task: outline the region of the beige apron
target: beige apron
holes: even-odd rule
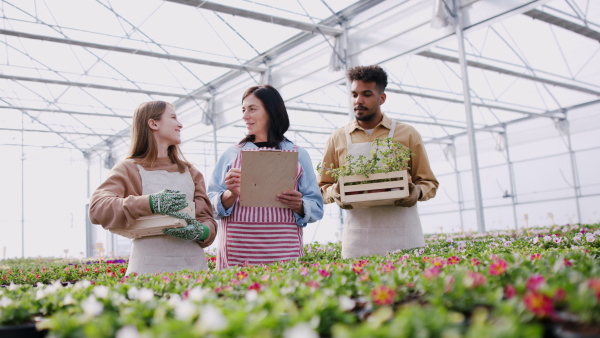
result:
[[[381,254],[397,250],[424,246],[424,237],[416,205],[410,208],[393,206],[379,206],[346,210],[347,214],[347,220],[344,228],[342,242],[342,258],[355,258],[368,255]],[[345,128],[348,147],[348,155],[352,155],[356,158],[362,154],[369,158],[372,147],[371,142],[352,144],[350,132],[353,127],[351,123]],[[393,138],[396,122],[392,120],[392,126],[388,136]]]
[[[168,235],[156,236],[136,239],[132,239],[132,247],[127,271],[127,275],[135,272],[139,274],[177,271],[185,269],[194,270],[204,270],[208,269],[205,255],[203,250],[198,243],[194,241],[181,239]],[[138,166],[142,180],[143,195],[153,194],[165,189],[178,190],[186,194],[188,203],[193,203],[195,185],[188,169],[184,173],[174,172],[168,172],[164,170],[148,171],[139,165]]]

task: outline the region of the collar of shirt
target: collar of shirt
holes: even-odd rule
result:
[[[381,126],[389,130],[391,129],[391,126],[392,120],[389,118],[383,113],[382,112],[383,118],[382,120],[373,130],[377,129],[377,127]],[[357,129],[364,130],[364,128],[359,125],[357,120],[355,118],[352,122],[353,130],[352,128],[351,133],[355,131]]]

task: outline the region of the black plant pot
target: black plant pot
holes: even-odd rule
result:
[[[44,330],[38,331],[36,328],[35,323],[28,323],[24,324],[9,326],[0,326],[0,337],[5,338],[41,338],[46,337],[48,331]]]

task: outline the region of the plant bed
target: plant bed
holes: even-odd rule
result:
[[[0,326],[0,337],[5,338],[39,338],[46,337],[48,333],[48,330],[38,330],[35,323],[29,323],[25,324],[5,326]]]
[[[407,170],[373,174],[367,176],[363,175],[343,176],[339,177],[340,187],[340,194],[342,203],[350,205],[354,208],[360,208],[376,206],[394,205],[394,201],[407,197],[409,194],[408,187]]]

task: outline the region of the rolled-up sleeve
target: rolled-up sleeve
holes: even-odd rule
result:
[[[227,172],[228,172],[236,158],[238,151],[237,147],[229,147],[222,155],[219,159],[213,171],[208,188],[208,196],[212,206],[215,219],[220,219],[229,216],[233,210],[233,204],[229,209],[225,209],[222,203],[221,196],[227,190],[224,179]]]
[[[294,213],[297,225],[301,227],[306,227],[308,223],[316,222],[322,218],[324,213],[323,204],[323,198],[320,191],[310,157],[306,150],[299,148],[299,162],[302,168],[303,172],[298,181],[298,190],[302,193],[302,197],[304,212],[304,216]]]

